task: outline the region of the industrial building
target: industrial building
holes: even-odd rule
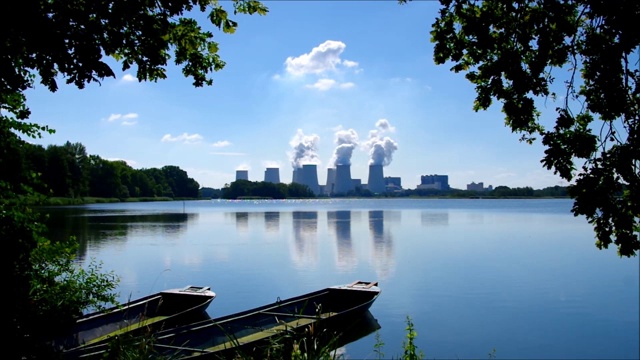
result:
[[[248,170],[236,170],[236,180],[248,180]]]
[[[439,175],[436,174],[432,175],[421,175],[421,184],[417,186],[417,189],[428,189],[445,190],[449,190],[450,188],[448,181],[448,175]]]
[[[334,194],[345,194],[355,189],[351,176],[350,165],[336,165],[335,175],[335,179]]]
[[[269,182],[277,184],[280,183],[279,168],[266,168],[264,175],[264,182]]]
[[[317,165],[313,164],[306,164],[299,168],[294,169],[293,174],[292,182],[301,184],[306,186],[316,195],[320,195],[320,187],[318,182]]]
[[[383,165],[369,165],[369,173],[368,182],[367,187],[368,185],[368,190],[375,194],[378,193],[384,193],[386,190],[383,173]]]

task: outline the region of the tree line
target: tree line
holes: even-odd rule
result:
[[[21,168],[16,170],[16,174],[23,174],[28,177],[22,180],[26,183],[31,183],[34,190],[40,193],[55,197],[77,198],[82,197],[93,197],[126,199],[132,197],[198,198],[200,185],[183,170],[176,166],[170,165],[159,168],[134,169],[123,160],[108,160],[96,155],[88,154],[84,145],[78,142],[74,143],[68,141],[62,145],[51,145],[45,146],[32,144],[25,142],[21,145],[16,164]],[[39,174],[40,181],[29,178],[28,174]]]

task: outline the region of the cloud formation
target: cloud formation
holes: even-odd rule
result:
[[[314,164],[318,165],[320,162],[317,151],[320,138],[317,134],[305,135],[301,129],[298,129],[296,133],[289,143],[292,148],[288,153],[291,164],[293,168],[300,168],[305,164]]]
[[[340,83],[332,79],[322,78],[324,79],[319,79],[316,83],[307,85],[305,86],[306,88],[315,89],[319,91],[326,91],[332,88],[337,88],[346,89],[351,88],[355,86],[355,84],[351,82]]]
[[[369,139],[362,145],[369,150],[369,157],[370,155],[369,165],[378,165],[387,166],[391,163],[393,154],[398,148],[397,143],[385,134],[395,132],[395,128],[391,125],[387,119],[380,119],[375,123],[376,129],[369,131]]]
[[[210,145],[213,147],[221,148],[222,147],[226,147],[231,145],[231,142],[230,142],[226,140],[221,140],[223,141],[218,141]]]
[[[354,150],[358,145],[359,140],[358,135],[355,130],[351,129],[346,130],[339,128],[334,135],[334,141],[337,146],[334,151],[330,164],[334,166],[341,165],[351,165],[351,158]]]
[[[125,82],[133,82],[137,81],[137,78],[134,76],[128,73],[122,77],[122,81]]]
[[[299,76],[307,74],[323,74],[331,71],[335,71],[340,64],[348,68],[357,68],[359,64],[354,61],[341,59],[340,56],[346,47],[345,43],[340,41],[328,40],[318,46],[313,48],[309,53],[303,54],[297,57],[288,57],[285,62],[287,73],[295,76]]]
[[[133,125],[137,123],[138,122],[133,119],[136,119],[140,116],[136,113],[129,113],[125,114],[111,114],[107,119],[108,123],[109,122],[121,121],[121,125],[129,126]]]
[[[183,134],[175,136],[175,137],[170,134],[167,134],[162,137],[161,141],[164,142],[177,142],[192,143],[196,143],[202,141],[203,137],[201,135],[197,134],[198,133],[194,134],[183,133]]]

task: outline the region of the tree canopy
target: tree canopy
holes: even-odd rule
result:
[[[43,132],[54,132],[47,125],[28,122],[30,112],[27,103],[27,91],[39,83],[54,93],[60,81],[81,89],[91,82],[99,82],[116,75],[108,59],[112,59],[124,70],[132,69],[140,81],[156,81],[166,78],[166,69],[171,58],[196,87],[213,84],[212,73],[226,66],[218,54],[218,43],[213,40],[215,30],[233,34],[238,25],[218,0],[160,0],[154,1],[126,0],[85,1],[75,0],[25,0],[0,2],[0,11],[6,18],[0,24],[0,177],[0,235],[9,251],[3,262],[8,269],[12,293],[6,306],[9,320],[2,322],[8,342],[13,347],[8,356],[19,359],[52,358],[52,348],[47,342],[86,309],[116,300],[113,294],[118,279],[112,273],[101,274],[100,265],[92,262],[87,268],[79,268],[75,261],[77,242],[72,238],[56,242],[46,239],[43,219],[30,207],[23,197],[37,198],[39,171],[45,166],[70,176],[45,179],[55,191],[73,196],[85,194],[99,175],[87,173],[91,169],[119,175],[109,179],[130,179],[128,170],[126,164],[104,161],[98,157],[86,156],[86,149],[80,144],[66,144],[62,147],[23,149],[24,142],[21,137],[39,138]],[[158,184],[158,171],[173,179],[166,189],[187,189],[182,196],[197,192],[198,185],[179,168],[170,166],[147,173]],[[233,14],[267,14],[268,8],[256,0],[235,0],[223,3],[232,9]],[[206,13],[210,25],[199,23],[194,16],[198,13]],[[122,183],[111,184],[123,195],[131,191]],[[142,191],[145,185],[143,180],[138,188]],[[32,160],[26,165],[25,158]]]
[[[640,2],[633,0],[520,0],[512,1],[490,0],[441,0],[439,14],[432,25],[431,40],[434,44],[434,59],[437,64],[450,64],[452,72],[461,73],[475,86],[476,96],[473,106],[474,111],[487,110],[494,101],[501,103],[506,125],[521,136],[522,141],[530,143],[540,140],[546,149],[541,164],[571,183],[569,192],[574,201],[572,212],[577,216],[584,216],[594,227],[597,248],[603,249],[614,243],[620,256],[636,256],[640,248],[639,232],[640,201],[640,71],[638,59],[640,54],[640,32],[636,29],[640,20]],[[555,103],[555,125],[545,127],[542,104]],[[401,5],[411,0],[400,0]]]

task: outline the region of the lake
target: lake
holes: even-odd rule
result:
[[[209,285],[218,295],[207,312],[213,318],[334,285],[349,283],[356,280],[377,281],[383,291],[370,310],[381,326],[378,331],[386,358],[401,356],[407,316],[411,318],[418,334],[416,344],[428,359],[488,358],[494,348],[497,359],[638,359],[640,348],[639,258],[618,258],[615,249],[597,250],[593,230],[584,218],[571,215],[571,199],[530,199],[526,200],[450,199],[326,199],[322,200],[243,201],[190,201],[102,204],[48,209],[52,238],[76,235],[81,244],[79,260],[85,266],[91,258],[103,264],[103,271],[113,271],[122,278],[118,288],[120,302],[166,289],[194,285]],[[374,333],[342,348],[345,358],[376,359]]]

